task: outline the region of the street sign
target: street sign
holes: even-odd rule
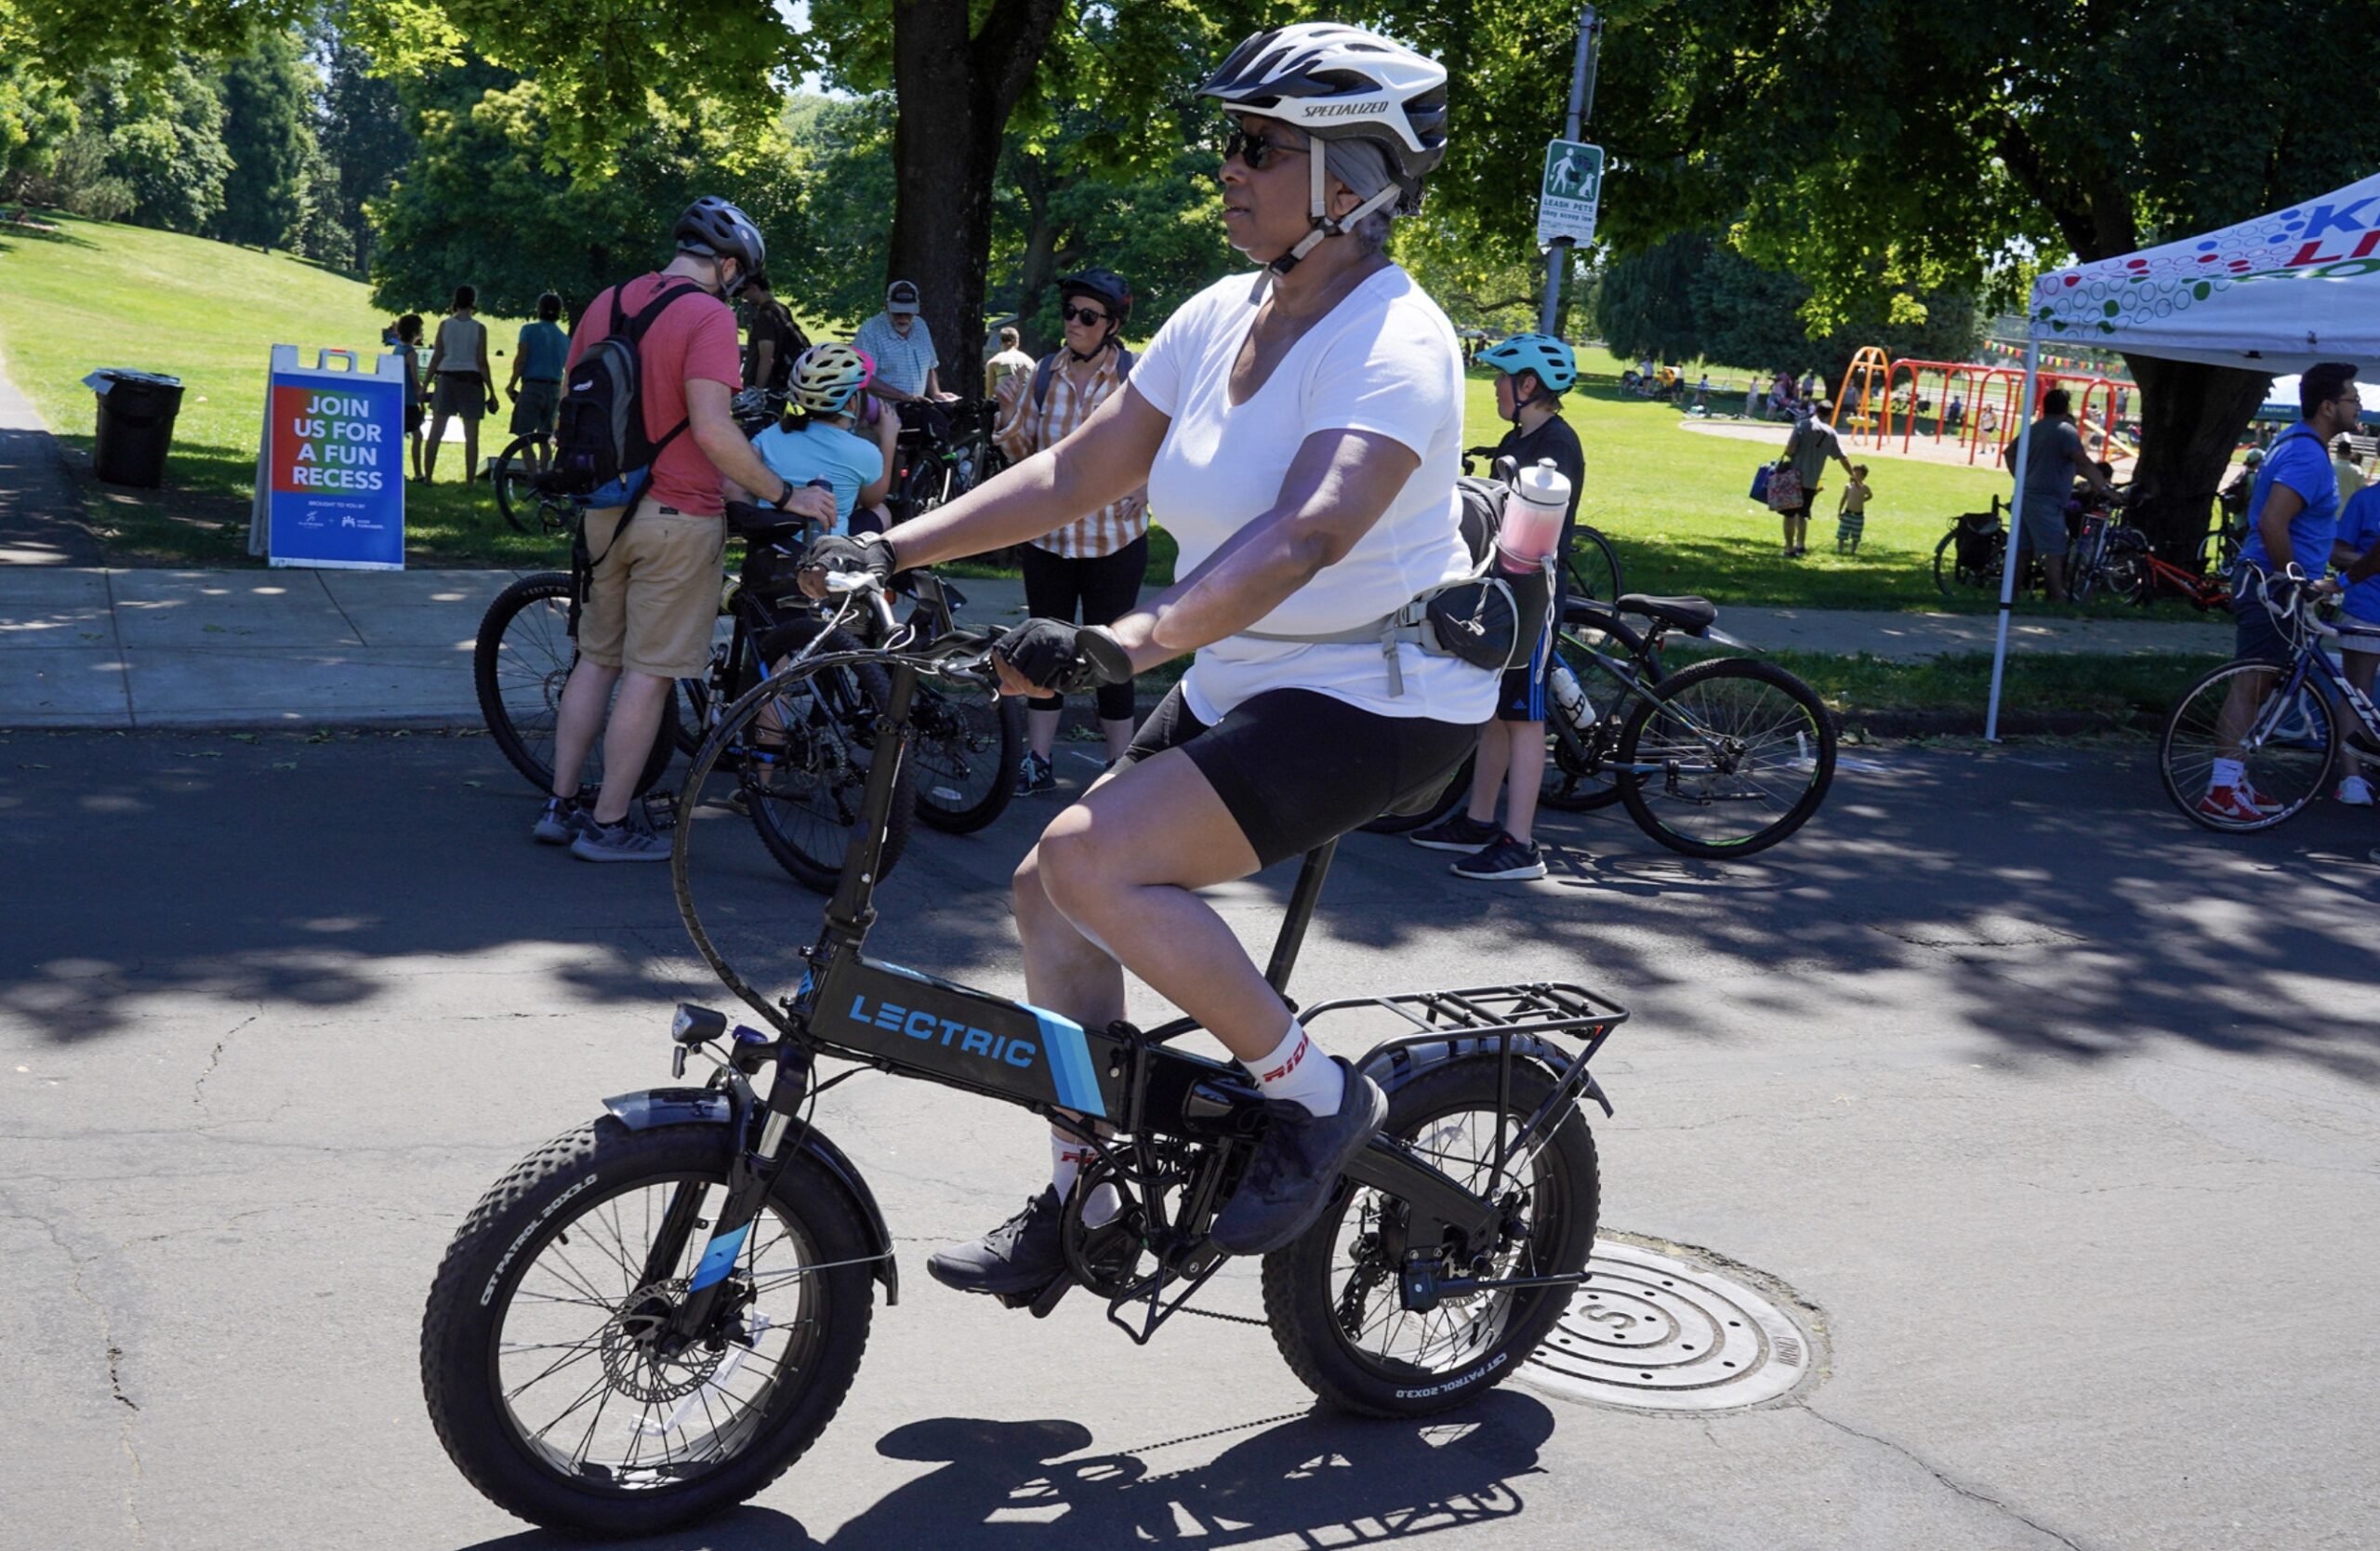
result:
[[[251,552],[265,551],[270,565],[365,569],[403,568],[404,377],[401,356],[384,353],[368,372],[352,351],[321,351],[312,368],[301,366],[296,346],[273,345],[251,525]]]
[[[1581,245],[1593,241],[1604,166],[1604,151],[1598,146],[1557,139],[1548,144],[1540,188],[1537,236],[1540,247],[1566,237]]]

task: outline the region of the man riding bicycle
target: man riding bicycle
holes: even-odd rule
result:
[[[1014,900],[1032,1001],[1091,1027],[1123,1017],[1125,968],[1221,1039],[1263,1090],[1268,1128],[1211,1236],[1229,1253],[1260,1254],[1289,1242],[1318,1216],[1342,1167],[1382,1123],[1386,1101],[1373,1082],[1317,1050],[1219,916],[1194,894],[1317,847],[1452,773],[1496,705],[1496,673],[1382,630],[1348,642],[1425,591],[1471,572],[1456,504],[1463,401],[1460,349],[1446,316],[1383,252],[1392,213],[1411,214],[1445,149],[1446,73],[1436,62],[1356,28],[1309,22],[1255,34],[1199,88],[1232,117],[1220,179],[1227,239],[1263,269],[1210,286],[1169,319],[1123,386],[1065,440],[890,535],[821,540],[811,555],[819,567],[891,574],[1023,542],[1144,485],[1181,544],[1181,581],[1105,628],[1032,620],[1010,632],[998,650],[1005,693],[1079,692],[1195,650],[1197,659],[1111,771],[1049,825],[1014,876]],[[1051,1185],[985,1239],[933,1256],[932,1275],[964,1291],[1013,1294],[1043,1288],[1064,1273],[1060,1213],[1088,1149],[1054,1133]]]

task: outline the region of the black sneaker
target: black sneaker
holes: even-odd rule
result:
[[[1544,878],[1547,870],[1540,853],[1533,842],[1524,842],[1499,829],[1493,839],[1474,854],[1453,864],[1451,870],[1459,876],[1480,881],[1514,881]]]
[[[1463,853],[1474,852],[1501,836],[1501,828],[1493,822],[1472,819],[1466,813],[1459,811],[1442,823],[1411,833],[1408,838],[1412,844],[1428,849]]]
[[[1053,1186],[1046,1186],[1023,1210],[976,1241],[945,1250],[929,1257],[928,1271],[940,1283],[959,1291],[994,1294],[1015,1294],[1040,1291],[1065,1272],[1060,1200]]]
[[[575,798],[549,797],[532,830],[533,837],[537,842],[549,845],[565,845],[571,843],[589,824],[590,816],[586,807]]]
[[[1021,760],[1014,793],[1020,796],[1033,795],[1052,790],[1056,786],[1051,760],[1027,751]]]
[[[1332,1116],[1316,1116],[1294,1101],[1265,1101],[1268,1125],[1234,1194],[1215,1218],[1210,1236],[1217,1246],[1235,1255],[1263,1254],[1286,1246],[1306,1231],[1322,1213],[1344,1166],[1364,1147],[1385,1121],[1388,1105],[1381,1088],[1341,1058],[1333,1057],[1346,1082],[1341,1105]]]

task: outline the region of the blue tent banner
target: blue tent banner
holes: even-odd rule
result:
[[[271,566],[402,570],[404,559],[403,515],[405,457],[403,363],[394,352],[380,357],[373,373],[363,372],[352,351],[320,351],[314,367],[300,366],[297,346],[273,346],[258,459],[250,549],[265,552]]]

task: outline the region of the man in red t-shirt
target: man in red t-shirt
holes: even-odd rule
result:
[[[534,838],[594,861],[666,861],[670,843],[654,833],[636,798],[636,781],[657,736],[677,679],[707,671],[720,598],[724,537],[722,476],[753,492],[776,492],[776,506],[826,522],[835,517],[831,492],[794,486],[767,469],[732,418],[729,405],[741,378],[735,319],[727,303],[765,261],[762,238],[743,212],[722,200],[706,195],[685,212],[673,231],[677,255],[666,268],[600,294],[582,314],[567,357],[570,368],[609,333],[615,290],[624,317],[632,317],[670,288],[679,292],[650,323],[638,345],[640,405],[646,437],[662,446],[632,518],[626,508],[590,509],[584,519],[588,551],[596,558],[580,619],[577,659],[558,707],[553,791],[533,829]],[[599,733],[603,734],[604,780],[591,806],[578,796],[580,772]]]

